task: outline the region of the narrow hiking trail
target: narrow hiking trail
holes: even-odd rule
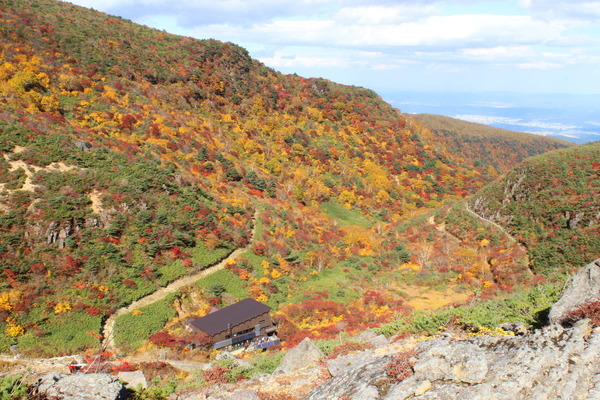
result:
[[[525,255],[525,263],[527,268],[532,275],[533,273],[530,264],[529,254],[527,250],[522,243],[520,243],[506,230],[498,224],[492,221],[481,216],[470,209],[468,203],[465,202],[465,207],[466,211],[483,221],[497,228],[508,237],[510,241],[523,250]]]
[[[225,267],[228,259],[234,259],[250,249],[252,243],[256,232],[256,220],[258,216],[258,211],[255,212],[252,218],[253,226],[248,244],[245,247],[234,250],[221,261],[193,274],[184,276],[172,282],[166,286],[128,305],[119,309],[108,318],[105,323],[102,331],[103,336],[102,349],[105,351],[116,350],[114,339],[114,332],[115,322],[118,317],[155,302],[161,300],[170,294],[176,292],[186,286],[194,284],[196,281],[222,269]]]
[[[466,211],[485,222],[494,226],[497,228],[507,236],[513,243],[517,243],[517,240],[508,232],[501,226],[494,222],[481,216],[470,209],[468,203],[465,202],[465,207]]]

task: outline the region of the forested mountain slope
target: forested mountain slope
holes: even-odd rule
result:
[[[203,302],[210,296],[215,305],[249,295],[282,311],[289,339],[310,335],[335,335],[342,325],[355,330],[389,321],[407,311],[403,289],[384,281],[439,283],[460,274],[467,290],[491,279],[491,273],[479,272],[481,240],[494,239],[481,232],[452,239],[433,224],[422,230],[401,223],[407,218],[450,201],[462,199],[497,176],[485,163],[466,162],[420,123],[394,109],[372,91],[294,75],[282,75],[253,60],[245,50],[234,44],[180,37],[66,3],[49,0],[1,0],[0,5],[1,62],[0,67],[0,181],[0,256],[2,280],[0,292],[0,350],[17,343],[23,351],[69,352],[97,345],[101,322],[117,308],[189,272],[201,269],[248,243],[251,229],[257,226],[252,251],[233,263],[214,283],[203,286]],[[448,243],[439,250],[426,243],[439,234]],[[468,256],[474,273],[462,275],[457,269]],[[539,139],[540,152],[563,144]],[[431,254],[445,254],[446,265],[434,264]],[[151,314],[166,320],[172,313]],[[191,312],[203,312],[204,302]],[[494,243],[498,252],[503,240]]]
[[[436,140],[444,143],[447,149],[463,159],[463,164],[476,166],[491,165],[501,174],[505,173],[526,158],[540,154],[547,151],[573,145],[572,143],[552,138],[542,137],[532,134],[507,130],[439,115],[425,114],[418,114],[413,116],[420,121],[431,130]]]
[[[469,202],[473,210],[479,214],[504,226],[526,246],[531,256],[531,266],[534,271],[549,274],[557,271],[577,269],[589,260],[598,258],[600,251],[600,141],[581,146],[555,151],[529,159],[511,171],[503,178],[489,185],[470,198]]]

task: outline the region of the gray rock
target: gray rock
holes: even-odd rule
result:
[[[371,400],[380,399],[380,393],[386,392],[389,385],[389,381],[386,374],[385,367],[390,360],[386,357],[380,357],[376,358],[371,358],[367,363],[352,369],[350,369],[318,386],[309,392],[302,400],[316,400],[331,399],[348,398],[352,400]]]
[[[97,373],[91,374],[80,374],[68,375],[52,373],[46,375],[41,378],[37,385],[37,391],[51,397],[55,397],[62,400],[121,400],[126,398],[126,390],[116,377],[106,374]]]
[[[353,340],[360,342],[367,342],[373,339],[378,336],[375,332],[371,331],[365,331],[361,333],[353,338]]]
[[[260,399],[256,392],[247,390],[245,391],[236,392],[231,396],[231,400],[260,400]]]
[[[303,369],[313,367],[324,355],[322,351],[314,345],[314,343],[308,338],[306,338],[292,349],[289,350],[283,357],[279,365],[275,371],[275,373],[289,373]]]
[[[80,150],[84,152],[88,152],[92,148],[92,144],[89,142],[81,140],[79,140],[75,142],[75,146]]]
[[[372,361],[372,355],[370,356],[371,353],[367,351],[362,351],[352,354],[350,354],[338,357],[334,359],[330,359],[326,360],[326,366],[330,374],[335,377],[340,375],[348,371],[348,370],[356,368],[365,364]]]
[[[550,324],[561,324],[570,312],[587,303],[600,300],[600,258],[582,268],[575,274],[560,300],[551,307],[549,315]]]
[[[512,332],[516,335],[525,335],[529,332],[528,331],[526,324],[522,322],[512,322],[508,323],[504,323],[497,326],[507,332]]]
[[[139,387],[146,389],[148,386],[147,380],[143,372],[143,371],[138,370],[136,371],[122,371],[117,374],[118,379],[125,382],[127,388],[131,389],[135,389]]]
[[[384,348],[390,345],[390,341],[383,335],[378,335],[376,336],[366,341],[366,342],[370,344],[375,348]]]
[[[384,370],[389,358],[372,354],[368,362],[356,360],[354,365],[346,365],[338,371],[332,370],[333,378],[315,388],[302,400],[349,398],[353,400],[398,400],[418,398],[423,400],[446,399],[476,400],[583,399],[600,399],[600,327],[593,329],[588,319],[577,322],[572,328],[553,325],[524,336],[479,337],[458,341],[442,336],[423,341],[416,347],[419,353],[413,367],[414,374],[400,383],[391,381]],[[327,361],[328,367],[334,365],[335,361]],[[351,359],[342,357],[346,362]]]
[[[231,360],[236,366],[244,368],[250,369],[254,366],[248,362],[244,360],[238,358],[226,351],[222,351],[214,358],[217,360]]]

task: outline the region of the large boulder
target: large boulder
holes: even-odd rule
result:
[[[353,368],[346,369],[340,374],[311,390],[302,400],[343,399],[345,398],[355,400],[375,400],[382,399],[382,388],[390,385],[386,383],[387,377],[385,367],[390,360],[386,357],[380,357],[378,358],[368,358],[366,363],[359,363]]]
[[[324,357],[323,352],[308,338],[306,338],[295,347],[291,349],[285,354],[275,372],[276,373],[289,373],[307,368],[314,367],[320,359]]]
[[[130,389],[135,389],[139,387],[146,389],[148,388],[148,382],[142,370],[138,370],[136,371],[122,371],[117,374],[118,379],[124,382],[126,387]]]
[[[582,268],[574,275],[568,287],[559,301],[552,306],[550,310],[549,317],[550,324],[561,324],[570,312],[587,303],[596,301],[600,301],[600,258]]]
[[[51,373],[44,376],[38,381],[37,388],[38,392],[44,394],[50,398],[64,400],[122,400],[127,398],[127,392],[123,385],[119,381],[117,377],[106,374],[99,373],[66,375],[62,374]]]

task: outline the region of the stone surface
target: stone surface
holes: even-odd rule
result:
[[[340,357],[345,360],[343,369],[331,369],[333,377],[308,393],[302,400],[332,399],[345,398],[353,400],[454,399],[472,400],[579,399],[600,399],[600,328],[593,328],[588,319],[577,322],[572,328],[553,325],[523,336],[488,336],[457,340],[442,335],[422,342],[417,346],[418,354],[413,369],[415,374],[401,382],[391,382],[385,371],[385,367],[389,361],[389,356],[377,356],[375,352],[363,352],[361,360],[355,359],[353,365],[350,358]],[[327,360],[328,368],[335,364],[334,360]]]
[[[560,324],[569,312],[586,303],[600,300],[600,258],[582,268],[574,275],[568,287],[559,301],[552,306],[549,315],[550,324]]]
[[[369,357],[370,351],[363,351],[338,357],[334,359],[327,359],[325,363],[328,370],[331,376],[336,376],[340,375],[344,373],[350,369],[353,369],[370,362],[372,357]]]
[[[390,345],[390,341],[383,335],[378,335],[366,341],[368,343],[374,347],[372,348],[382,348],[386,347]]]
[[[139,371],[122,371],[117,374],[118,379],[125,382],[127,388],[132,389],[136,389],[137,387],[141,387],[145,389],[148,387],[147,379],[142,371],[138,370]]]
[[[552,326],[523,337],[481,337],[458,342],[439,337],[422,343],[418,360],[414,367],[414,376],[392,387],[384,400],[401,400],[420,394],[419,399],[439,399],[458,398],[467,400],[484,399],[512,400],[529,399],[585,399],[592,395],[600,373],[600,329],[591,330],[588,320],[582,320],[569,330],[558,326]]]
[[[389,383],[385,369],[385,367],[390,360],[386,357],[380,357],[378,358],[370,358],[368,362],[354,368],[350,369],[318,386],[309,392],[302,400],[317,400],[347,398],[354,400],[368,400],[381,399],[380,394]]]
[[[42,377],[38,383],[37,387],[38,393],[43,393],[52,398],[55,397],[61,400],[121,400],[126,399],[126,391],[123,385],[118,381],[117,377],[106,374],[97,373],[91,374],[81,374],[67,375],[51,373]]]
[[[528,333],[528,330],[526,324],[522,322],[510,322],[508,323],[504,323],[499,325],[498,327],[506,331],[507,332],[512,332],[516,335],[524,335]]]
[[[222,359],[230,360],[238,366],[238,367],[247,368],[249,369],[252,368],[252,364],[244,360],[238,358],[229,352],[225,351],[222,351],[217,355],[215,359],[218,360],[224,360]]]
[[[312,341],[308,338],[306,338],[292,349],[289,350],[284,356],[280,362],[280,364],[275,371],[275,373],[290,373],[299,370],[315,366],[316,364],[324,355],[320,349],[316,347]]]
[[[232,394],[231,400],[235,400],[261,400],[260,399],[256,392],[245,390],[247,391],[243,391]]]

